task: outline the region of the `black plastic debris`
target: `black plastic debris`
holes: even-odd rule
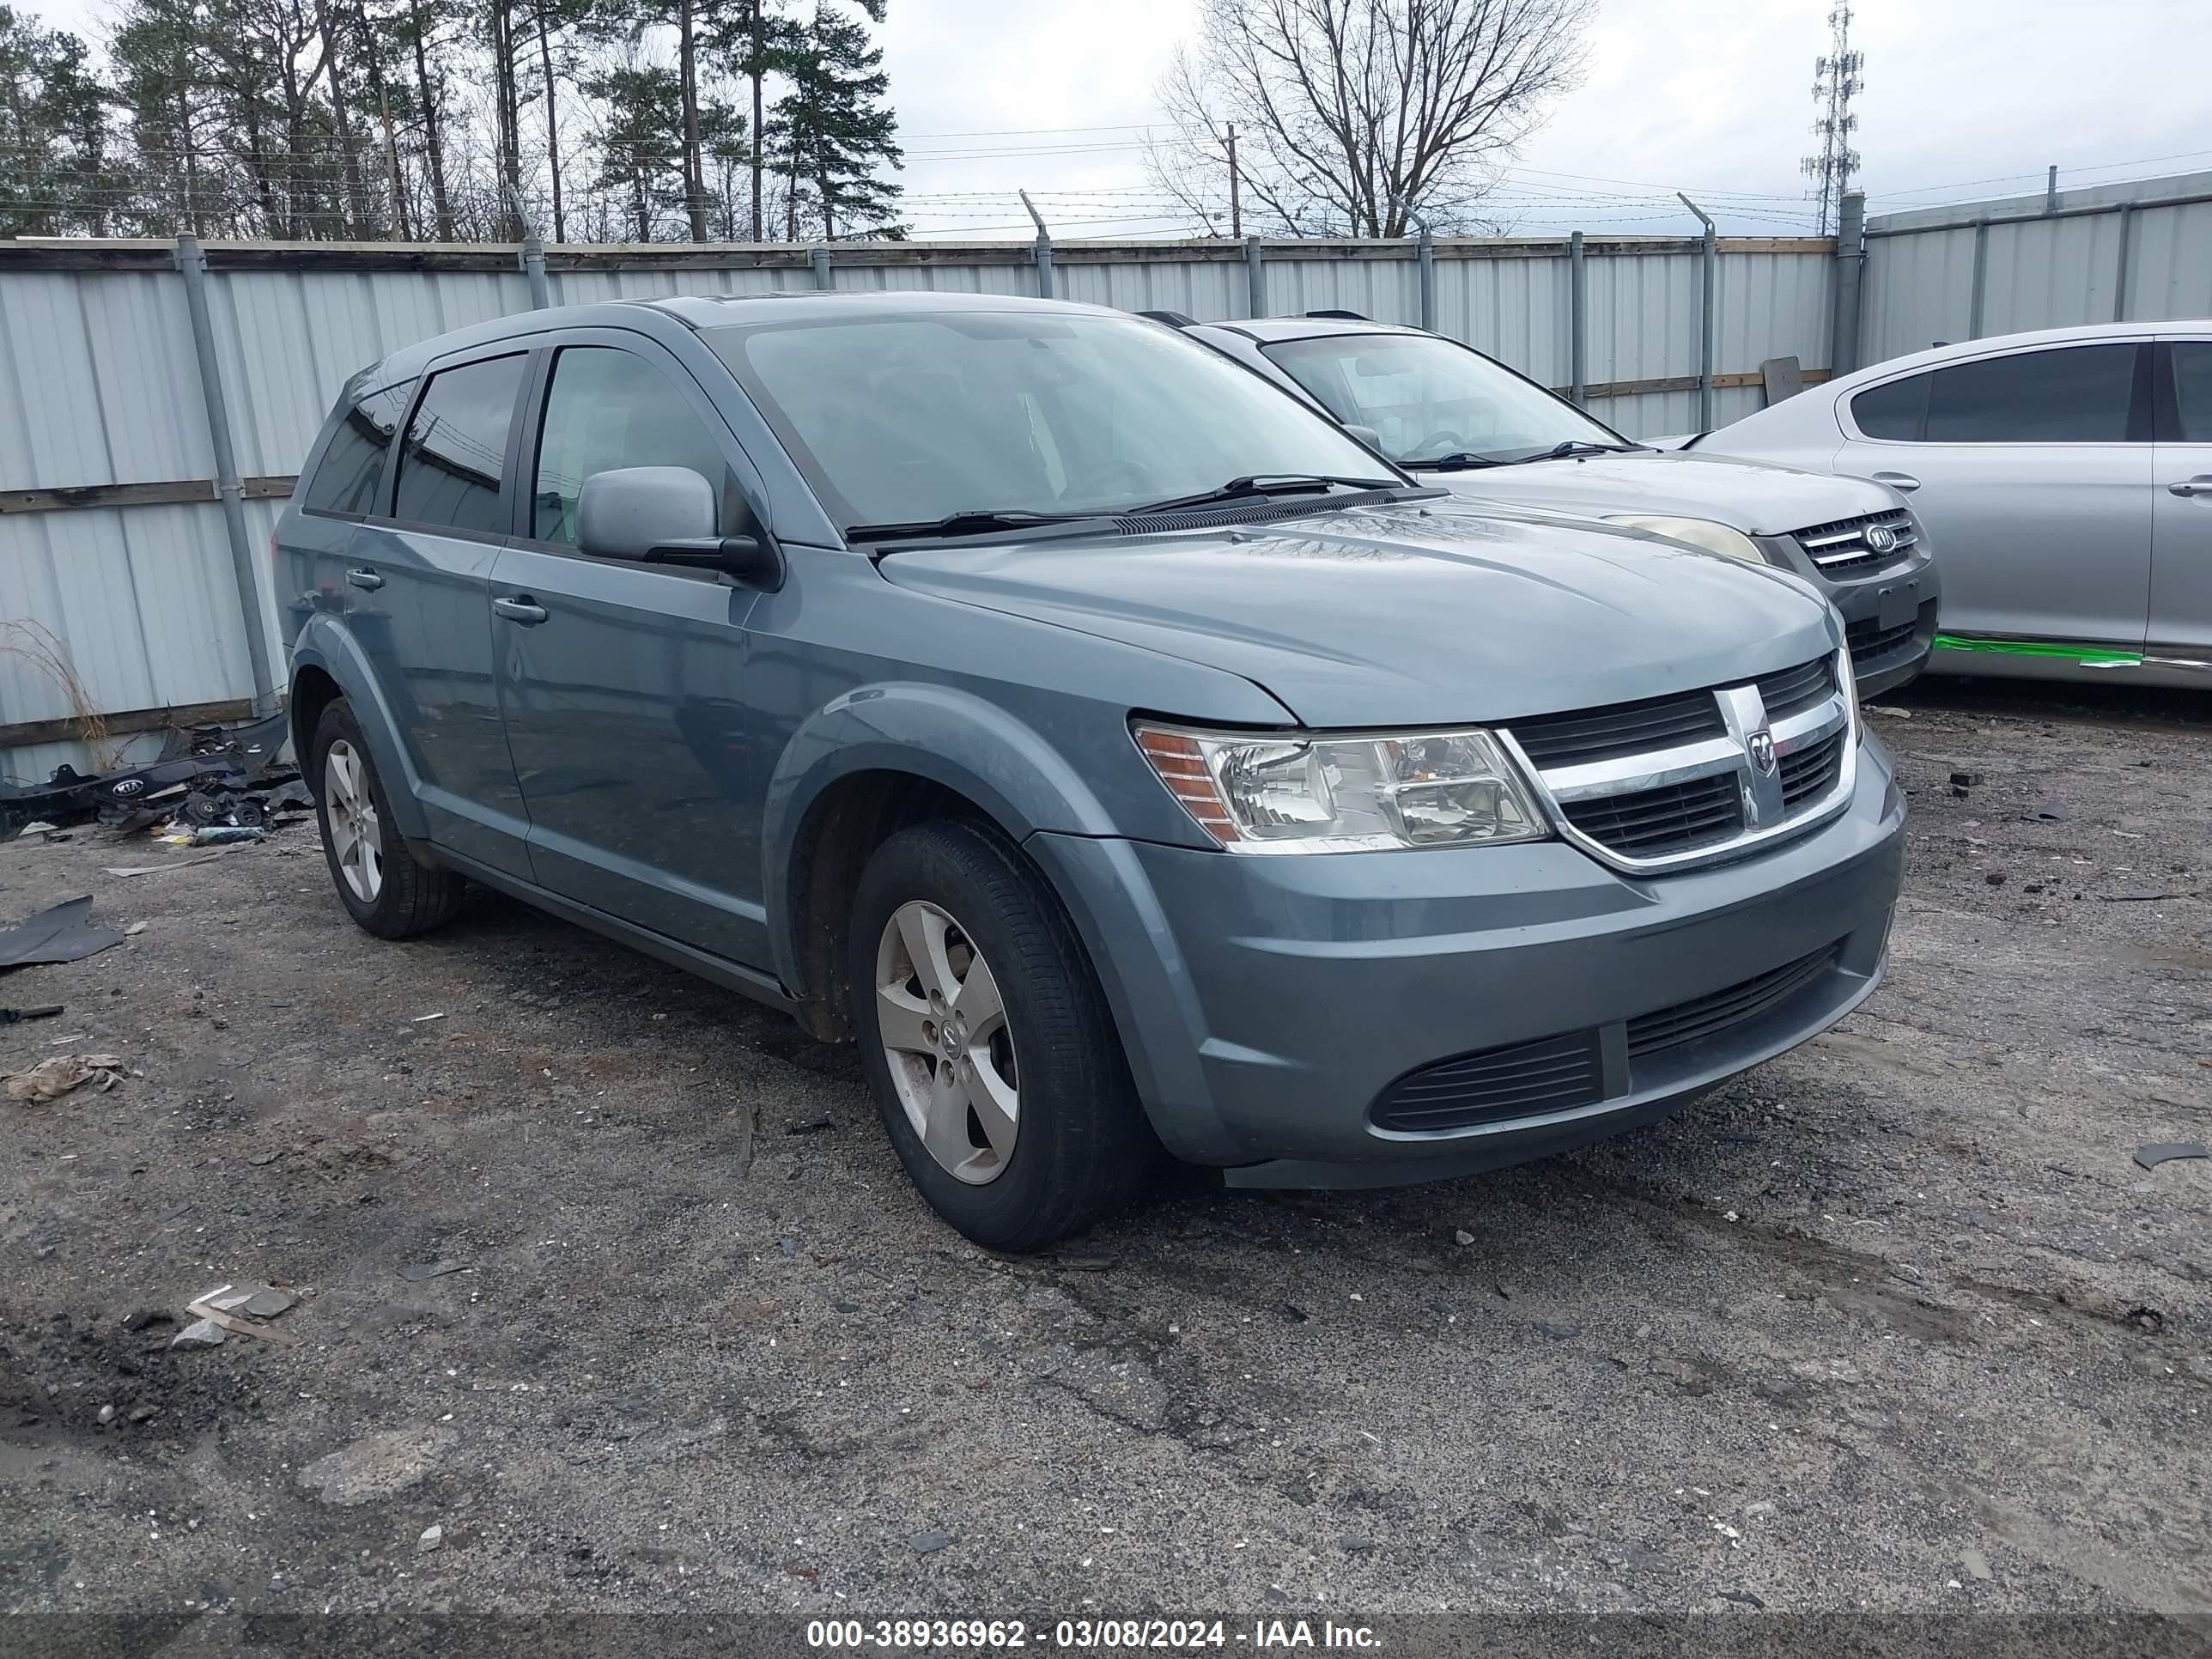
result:
[[[64,763],[40,785],[0,781],[0,842],[10,839],[33,822],[60,826],[92,820],[128,830],[180,817],[190,824],[262,822],[237,816],[251,784],[264,793],[298,775],[272,771],[286,736],[286,716],[283,713],[240,726],[211,726],[170,732],[160,756],[151,763],[88,775]],[[256,799],[255,812],[265,815],[266,803]]]
[[[64,1005],[46,1005],[23,1008],[0,1007],[0,1026],[57,1016],[64,1012]]]
[[[124,933],[90,926],[91,896],[85,896],[62,902],[0,933],[0,969],[37,964],[75,962],[124,942]]]
[[[2205,1158],[2212,1155],[2203,1143],[2189,1142],[2185,1143],[2153,1143],[2142,1146],[2134,1155],[2134,1161],[2146,1170],[2153,1170],[2165,1161]]]
[[[2069,815],[2067,808],[2059,803],[2047,801],[2038,804],[2028,810],[2024,815],[2030,822],[2055,823],[2066,821]]]

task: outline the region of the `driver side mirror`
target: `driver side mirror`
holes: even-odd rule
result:
[[[652,466],[607,470],[587,477],[578,495],[576,515],[579,550],[599,556],[716,571],[771,591],[781,585],[781,565],[771,543],[763,535],[719,535],[719,505],[714,487],[699,472],[683,467]]]

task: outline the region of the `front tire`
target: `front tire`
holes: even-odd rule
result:
[[[459,875],[419,863],[398,833],[387,793],[371,758],[363,733],[346,700],[338,697],[322,711],[305,771],[314,798],[325,856],[341,901],[356,924],[380,939],[399,939],[428,931],[448,922],[459,906],[465,884]]]
[[[854,1028],[887,1132],[910,1177],[939,1216],[977,1244],[1011,1251],[1038,1250],[1121,1209],[1140,1193],[1158,1157],[1103,994],[1069,921],[1039,872],[994,830],[966,820],[945,819],[911,827],[887,839],[864,871],[853,912],[848,963]]]

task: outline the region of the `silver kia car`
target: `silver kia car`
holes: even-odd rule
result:
[[[1694,441],[1692,453],[1747,457],[1870,479],[1905,493],[1943,550],[1943,618],[1932,665],[1958,672],[2212,687],[2212,321],[2081,326],[1984,338],[1897,358],[1817,387]]]
[[[1202,325],[1172,311],[1140,313],[1176,328],[1299,395],[1399,465],[1466,499],[1544,513],[1604,520],[1794,573],[1816,587],[1843,617],[1858,693],[1866,697],[1906,684],[1925,666],[1938,624],[1938,579],[1928,538],[1899,494],[1875,483],[1772,465],[1670,453],[1625,438],[1553,392],[1468,346],[1419,329],[1373,322],[1346,311]]]

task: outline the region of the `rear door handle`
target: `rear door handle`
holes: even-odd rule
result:
[[[349,570],[345,575],[349,584],[362,589],[372,591],[381,588],[385,580],[373,568],[363,567]]]
[[[2176,482],[2167,486],[2170,494],[2181,497],[2205,495],[2212,496],[2212,474],[2201,474],[2188,479]]]
[[[1900,491],[1909,493],[1921,488],[1921,481],[1912,475],[1893,471],[1878,471],[1871,475],[1872,480]]]
[[[535,625],[544,623],[550,615],[545,608],[531,601],[526,596],[495,598],[492,602],[495,611],[510,620],[524,625]]]

